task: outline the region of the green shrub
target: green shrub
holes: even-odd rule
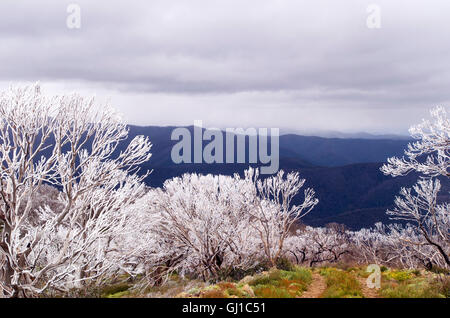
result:
[[[392,283],[388,283],[381,289],[381,293],[382,297],[391,298],[444,298],[445,296],[439,292],[439,289],[425,281],[413,283],[402,283],[398,284]]]
[[[273,284],[277,284],[277,283],[281,276],[281,274],[279,270],[271,270],[271,271],[264,273],[256,275],[249,283],[250,286],[263,285]]]
[[[263,298],[290,298],[300,296],[304,290],[305,291],[312,280],[312,275],[309,269],[294,266],[292,271],[282,270],[271,270],[268,272],[260,274],[249,281],[249,285],[252,286],[256,296]]]
[[[414,276],[415,271],[392,271],[389,276],[395,278],[395,280],[387,281],[382,281],[381,296],[389,298],[446,298],[450,297],[450,278],[441,276],[432,278],[428,276],[418,275]]]
[[[290,260],[285,257],[279,257],[276,263],[276,268],[282,270],[288,271],[292,271],[294,270],[294,266],[290,261]]]
[[[240,298],[242,298],[247,296],[249,295],[246,295],[240,290],[236,288],[227,288],[225,291],[225,295],[228,296],[236,296]]]
[[[442,276],[434,278],[430,283],[430,286],[441,295],[446,298],[450,298],[450,277],[446,276],[442,277]]]
[[[363,297],[360,284],[357,280],[352,274],[333,268],[323,268],[319,273],[325,277],[327,287],[321,298],[359,298]]]
[[[332,268],[324,267],[325,268],[321,268],[319,272],[320,274],[321,275],[326,277],[330,275],[333,270]]]
[[[256,296],[259,298],[292,298],[292,296],[289,292],[289,291],[283,288],[279,288],[276,286],[265,284],[267,285],[258,285],[254,287],[254,291]]]
[[[412,279],[413,277],[413,273],[410,271],[393,270],[386,273],[388,274],[386,275],[388,279],[393,279],[397,281],[401,282]]]
[[[120,298],[124,296],[128,295],[131,293],[127,290],[123,291],[112,294],[107,295],[106,298]]]
[[[446,297],[446,298],[450,298],[450,277],[446,277],[441,280],[439,285],[440,285],[439,289],[440,293]]]
[[[131,286],[130,284],[126,283],[117,283],[119,284],[114,284],[109,286],[103,287],[102,291],[101,292],[103,297],[108,297],[116,295],[116,294],[124,292],[128,290]]]
[[[210,290],[206,290],[202,292],[201,293],[200,297],[203,298],[227,298],[223,291],[219,289],[212,289]]]

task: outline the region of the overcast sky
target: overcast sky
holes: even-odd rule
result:
[[[44,92],[55,93],[78,91],[84,94],[96,94],[101,101],[107,98],[124,113],[130,123],[145,125],[188,125],[198,118],[207,126],[230,127],[275,127],[306,131],[336,130],[345,132],[406,133],[407,127],[427,116],[428,109],[435,105],[450,106],[450,1],[396,0],[379,1],[347,0],[289,0],[165,0],[127,1],[0,0],[0,89],[12,84],[40,81]],[[66,26],[67,6],[75,2],[81,7],[81,29],[70,29]],[[381,29],[367,28],[367,6],[373,2],[381,7]]]

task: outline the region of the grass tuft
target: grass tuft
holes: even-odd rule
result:
[[[320,270],[320,274],[325,277],[327,287],[324,293],[322,294],[321,298],[362,298],[363,296],[360,285],[357,279],[350,273],[334,268],[324,268]]]

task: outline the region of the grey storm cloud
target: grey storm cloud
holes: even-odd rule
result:
[[[135,103],[160,105],[159,118],[148,123],[169,124],[190,121],[193,116],[202,115],[216,125],[247,124],[276,125],[287,128],[298,128],[299,118],[309,118],[304,128],[380,131],[404,131],[409,124],[426,115],[425,110],[436,104],[444,104],[450,102],[450,1],[360,1],[239,0],[105,1],[72,1],[81,7],[81,29],[69,29],[66,25],[68,1],[49,1],[1,0],[0,8],[0,82],[37,81],[55,83],[71,83],[108,90],[129,113],[130,120],[141,123],[138,119],[143,108]],[[366,24],[368,5],[373,2],[381,8],[381,29],[369,29]],[[205,115],[205,110],[213,107],[216,114]],[[239,109],[240,119],[235,116],[229,109]],[[172,119],[175,111],[182,115],[179,119]]]

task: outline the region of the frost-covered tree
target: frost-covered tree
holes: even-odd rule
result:
[[[450,177],[448,170],[450,150],[450,122],[443,107],[437,107],[431,110],[432,122],[425,120],[420,124],[410,128],[410,133],[417,141],[409,144],[404,157],[400,158],[393,157],[388,159],[388,163],[382,166],[381,170],[385,175],[401,176],[413,171],[420,173],[424,176],[412,189],[402,189],[395,201],[396,208],[387,212],[393,219],[405,220],[414,224],[421,235],[421,240],[416,241],[408,240],[413,245],[429,245],[439,252],[446,265],[450,266],[449,254],[450,242],[450,230],[449,225],[450,213],[448,204],[438,204],[437,197],[440,187],[440,181],[432,179],[439,176]]]
[[[252,180],[242,179],[237,175],[233,176],[218,176],[208,175],[186,174],[181,177],[174,178],[165,182],[163,188],[152,190],[148,195],[149,217],[155,221],[152,232],[155,238],[153,244],[158,247],[152,258],[156,267],[177,268],[183,273],[194,273],[205,279],[212,277],[217,278],[221,269],[226,268],[247,268],[254,265],[256,251],[260,250],[257,246],[250,225],[250,211],[253,207],[254,193]]]
[[[7,297],[32,296],[41,293],[50,287],[61,290],[67,289],[120,266],[125,254],[115,252],[114,239],[121,233],[128,217],[125,207],[144,194],[144,187],[141,181],[146,175],[137,176],[137,166],[150,158],[151,143],[142,136],[135,137],[124,151],[117,152],[117,146],[127,138],[127,129],[116,112],[106,106],[97,106],[92,99],[87,99],[77,95],[47,97],[40,92],[40,86],[36,84],[22,88],[10,88],[0,94],[0,155],[1,159],[0,208],[0,294]],[[57,187],[60,191],[56,198],[57,204],[38,203],[35,196],[45,184]]]
[[[400,242],[390,237],[390,231],[389,227],[379,222],[373,228],[367,229],[364,228],[358,231],[351,232],[351,240],[354,247],[352,251],[358,263],[367,264],[392,265],[396,263],[399,257],[399,252]],[[400,227],[399,225],[395,225],[396,227]]]
[[[440,252],[433,246],[429,244],[422,244],[423,239],[422,234],[415,225],[407,224],[404,226],[397,224],[392,224],[387,226],[389,231],[387,239],[390,243],[391,249],[392,252],[398,256],[396,261],[398,266],[408,268],[417,268],[423,266],[429,269],[435,264],[440,267],[445,267],[446,263]]]
[[[416,171],[427,176],[450,176],[450,172],[448,171],[450,155],[450,123],[445,108],[441,107],[436,107],[430,111],[433,121],[425,120],[420,124],[413,126],[409,129],[410,135],[418,141],[410,143],[405,151],[405,157],[401,158],[394,157],[388,158],[388,164],[383,165],[381,169],[384,174],[394,176],[402,176],[412,171]]]
[[[161,189],[152,189],[138,205],[145,208],[134,207],[138,210],[147,211],[142,215],[142,223],[151,224],[150,229],[145,235],[140,235],[143,245],[148,247],[142,250],[141,263],[145,263],[150,279],[160,281],[160,277],[173,270],[205,279],[215,279],[233,269],[246,270],[268,260],[272,265],[276,265],[276,260],[284,253],[284,241],[294,222],[311,210],[317,201],[313,197],[314,193],[309,188],[305,193],[305,202],[298,206],[292,205],[292,200],[305,181],[299,179],[298,174],[288,174],[286,178],[282,171],[275,177],[259,180],[258,171],[250,168],[246,170],[243,178],[236,174],[234,176],[186,174],[166,181]]]
[[[430,268],[432,263],[445,268],[446,264],[441,254],[431,245],[422,243],[422,235],[415,225],[409,224],[404,225],[398,224],[393,224],[385,225],[381,223],[376,223],[374,227],[369,229],[363,229],[354,232],[350,232],[353,252],[355,259],[358,263],[365,264],[373,263],[381,265],[392,266],[396,266],[404,268],[416,268],[423,266]]]
[[[298,194],[306,180],[300,178],[297,172],[288,173],[285,177],[284,171],[280,171],[274,176],[269,177],[262,180],[258,178],[258,170],[249,169],[246,173],[246,178],[254,180],[256,194],[255,209],[251,210],[252,221],[250,224],[257,233],[262,243],[264,253],[271,265],[275,267],[278,259],[281,257],[284,251],[284,243],[290,232],[293,225],[312,210],[318,202],[313,189],[309,188],[305,189],[303,200],[300,204],[294,205],[293,200]]]
[[[393,219],[400,220],[404,220],[410,222],[417,227],[418,232],[421,234],[422,239],[418,240],[404,238],[406,241],[414,245],[429,245],[436,249],[441,255],[447,265],[450,265],[449,255],[450,249],[450,203],[437,204],[437,197],[441,186],[439,180],[428,179],[418,180],[418,183],[412,187],[414,189],[406,188],[401,189],[400,194],[395,200],[395,208],[387,212]]]
[[[286,239],[286,249],[288,253],[287,256],[291,258],[296,264],[306,264],[313,267],[316,264],[338,262],[346,254],[350,252],[351,248],[348,231],[341,230],[331,227],[313,227],[307,226],[307,227],[297,230],[295,234],[290,236]]]

